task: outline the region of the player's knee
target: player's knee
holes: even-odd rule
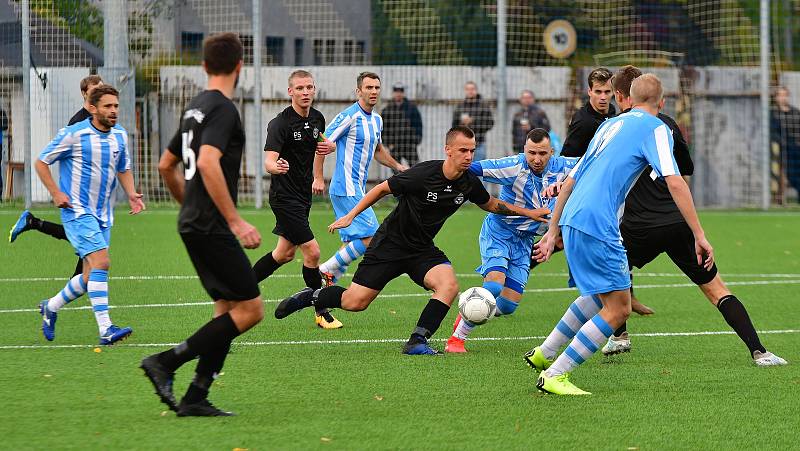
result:
[[[106,271],[110,269],[110,258],[107,256],[97,256],[91,260],[90,265],[92,269],[106,270]]]
[[[447,280],[442,282],[434,289],[435,293],[439,300],[443,302],[447,302],[452,300],[458,295],[459,291],[459,286],[457,281],[454,277],[452,280]]]
[[[348,298],[342,297],[342,309],[349,311],[355,312],[362,311],[367,309],[371,301],[364,299],[352,298]]]
[[[320,250],[318,246],[310,247],[303,250],[304,263],[309,267],[309,264],[313,265],[318,263],[321,255]]]
[[[282,264],[288,263],[294,259],[295,254],[295,250],[294,249],[281,252],[273,252],[273,257],[277,263]]]

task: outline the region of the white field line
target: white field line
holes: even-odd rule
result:
[[[109,280],[143,281],[152,280],[193,280],[198,279],[196,275],[127,275],[123,276],[109,276]],[[735,274],[725,273],[725,279],[742,277],[753,278],[800,278],[800,274],[796,273],[739,273]],[[64,276],[50,276],[46,277],[36,277],[0,278],[0,284],[7,283],[50,282],[57,281],[62,282],[68,279]],[[634,277],[685,277],[684,273],[635,272]],[[567,277],[570,275],[566,272],[532,272],[531,277]],[[298,279],[303,276],[300,274],[273,274],[269,278],[288,279]],[[461,273],[455,275],[460,278],[480,278],[482,275],[475,273]],[[350,278],[353,274],[345,274],[343,278]]]
[[[233,342],[234,346],[287,346],[310,345],[336,345],[369,344],[404,343],[407,338],[388,338],[384,339],[361,339],[339,340],[315,340],[293,341],[241,341]],[[736,333],[732,331],[698,331],[694,332],[661,332],[629,334],[634,337],[653,337],[657,338],[672,337],[731,335]],[[70,345],[0,345],[0,350],[51,349],[77,349],[96,348],[97,344],[72,344]],[[545,336],[522,336],[518,337],[479,337],[471,338],[470,341],[519,341],[540,340],[546,338]],[[162,348],[176,346],[177,343],[126,343],[114,345],[115,348],[124,347],[149,348],[153,347]],[[800,333],[799,329],[785,329],[783,330],[768,330],[758,331],[759,334],[795,334]],[[446,338],[430,339],[435,342],[444,342]]]
[[[191,301],[193,302],[171,303],[136,304],[132,305],[109,305],[110,309],[155,308],[160,308],[202,306],[213,305],[212,301]],[[800,284],[800,279],[795,280],[772,280],[728,282],[725,284],[732,286],[769,285]],[[677,283],[673,284],[647,284],[635,285],[635,289],[676,288],[680,288],[697,287],[692,283]],[[416,293],[400,293],[386,294],[378,295],[382,299],[420,297],[428,297],[431,295],[427,292],[418,292]],[[564,287],[557,288],[526,289],[524,293],[576,292],[575,288]],[[38,308],[18,308],[16,309],[0,309],[0,314],[13,313],[23,313],[38,312]],[[88,310],[93,308],[89,305],[77,307],[65,307],[60,311],[71,310]],[[266,304],[278,303],[283,299],[263,299]]]

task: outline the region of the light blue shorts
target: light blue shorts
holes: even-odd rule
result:
[[[374,236],[379,226],[378,220],[372,208],[370,207],[357,216],[353,221],[350,226],[339,230],[340,237],[342,242],[349,242],[355,240]],[[340,196],[331,194],[330,197],[337,220],[351,211],[362,198],[357,196]]]
[[[591,295],[629,289],[631,285],[626,252],[621,240],[616,242],[610,242],[602,241],[569,226],[562,226],[562,233],[566,256],[570,272],[570,286],[576,286],[582,295]]]
[[[484,221],[479,236],[479,244],[482,264],[475,271],[485,277],[488,272],[503,269],[507,279],[513,280],[524,289],[528,279],[530,271],[531,252],[535,234],[521,232],[514,229],[510,229],[487,217]]]
[[[110,244],[110,236],[111,228],[101,226],[100,221],[92,215],[85,214],[64,223],[63,224],[67,238],[76,250],[76,254],[83,258],[87,255],[100,250],[107,249]]]

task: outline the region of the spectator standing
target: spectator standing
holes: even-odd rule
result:
[[[492,114],[488,106],[482,99],[475,82],[469,80],[464,86],[465,98],[456,108],[453,114],[452,126],[467,126],[475,132],[476,146],[473,161],[478,161],[486,158],[486,152],[485,141],[486,133],[493,127],[494,123]]]
[[[530,90],[522,90],[519,101],[521,108],[514,115],[512,121],[512,133],[514,153],[519,153],[524,152],[526,137],[529,131],[536,128],[542,128],[549,132],[551,131],[551,126],[548,118],[545,112],[536,102],[534,93]]]
[[[419,162],[418,147],[422,139],[423,127],[421,116],[417,106],[406,98],[404,85],[397,83],[392,87],[392,101],[380,112],[384,122],[382,137],[382,143],[389,148],[391,154],[397,161],[406,160],[407,166],[411,167]]]

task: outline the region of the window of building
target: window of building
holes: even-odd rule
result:
[[[294,63],[296,66],[300,66],[304,64],[303,60],[304,48],[304,40],[301,38],[296,38],[294,41]]]
[[[323,40],[319,39],[314,39],[313,44],[313,63],[315,66],[322,65],[323,51]]]
[[[284,61],[284,37],[267,36],[265,48],[266,49],[267,59],[264,63],[268,65],[283,65]]]
[[[195,56],[200,56],[202,53],[202,45],[204,36],[203,33],[189,32],[181,32],[181,50],[183,53]]]
[[[243,48],[243,60],[245,65],[249,64],[253,64],[253,39],[252,35],[239,35]]]
[[[335,40],[326,40],[325,53],[325,64],[331,65],[335,64]]]

